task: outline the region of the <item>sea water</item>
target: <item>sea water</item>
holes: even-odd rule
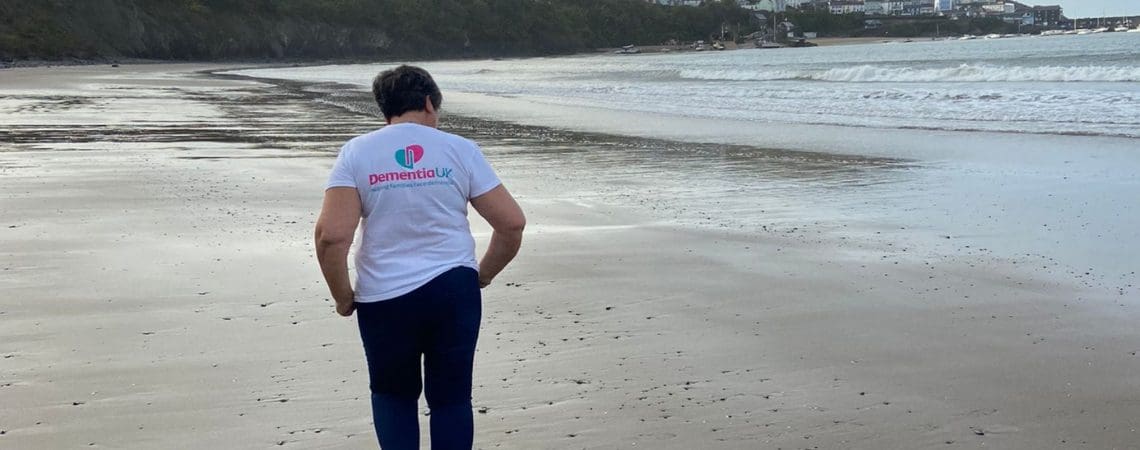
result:
[[[522,59],[422,62],[444,89],[444,112],[497,121],[654,140],[652,145],[611,143],[595,153],[560,150],[538,151],[500,162],[534,170],[556,164],[569,174],[558,194],[643,205],[672,212],[667,219],[685,224],[749,230],[819,230],[908,250],[914,255],[942,254],[1007,260],[1063,274],[1134,300],[1138,293],[1135,271],[1140,269],[1140,33],[1105,34],[960,41],[955,40],[790,49],[630,55],[593,55]],[[366,92],[374,75],[391,64],[243,70],[236,74],[310,82],[336,82]]]

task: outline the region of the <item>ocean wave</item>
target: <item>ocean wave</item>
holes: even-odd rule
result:
[[[681,78],[702,80],[746,81],[802,80],[815,81],[861,83],[892,82],[1140,82],[1140,67],[1118,66],[1041,66],[1037,67],[997,66],[963,64],[955,67],[921,69],[864,65],[846,68],[836,68],[824,70],[765,70],[749,71],[737,69],[716,70],[712,69],[681,69],[678,74]]]

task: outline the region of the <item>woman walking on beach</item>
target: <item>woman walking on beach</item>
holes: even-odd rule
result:
[[[422,386],[430,411],[430,436],[432,449],[471,449],[473,440],[473,418],[471,404],[472,368],[481,314],[480,288],[487,286],[518,252],[525,223],[524,215],[475,144],[467,139],[437,130],[442,95],[432,77],[421,68],[402,66],[380,73],[373,82],[373,93],[388,126],[348,141],[341,150],[330,176],[315,234],[318,260],[340,315],[349,317],[355,310],[369,370],[373,418],[380,446],[386,450],[419,449],[418,400]],[[468,202],[494,229],[487,253],[478,263],[466,213]],[[358,225],[364,226],[355,264],[358,279],[354,290],[348,274],[347,255]]]

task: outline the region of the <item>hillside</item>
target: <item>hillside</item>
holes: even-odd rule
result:
[[[0,58],[7,60],[36,59],[95,59],[132,58],[182,60],[376,58],[430,58],[476,56],[513,56],[565,53],[626,44],[657,44],[670,39],[685,40],[706,39],[723,24],[746,25],[751,17],[732,2],[715,2],[699,7],[664,7],[634,0],[138,0],[0,0]]]

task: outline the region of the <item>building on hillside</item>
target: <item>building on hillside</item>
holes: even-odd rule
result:
[[[737,0],[740,7],[754,12],[762,11],[771,12],[785,12],[787,6],[785,0]]]
[[[1034,15],[1030,12],[1016,12],[1002,16],[1002,20],[1007,23],[1022,26],[1033,26],[1035,22]]]
[[[1007,3],[999,2],[997,3],[981,4],[981,10],[984,16],[998,16],[1011,14],[1016,11],[1016,5],[1012,3]]]
[[[914,16],[928,14],[933,14],[934,10],[934,0],[906,0],[908,1],[901,2],[902,6],[900,14],[906,16]]]
[[[934,0],[865,0],[863,10],[864,14],[873,15],[912,16],[934,13]]]
[[[839,0],[835,1],[831,1],[829,6],[831,14],[851,14],[864,12],[864,4],[862,0]]]
[[[785,0],[785,5],[799,10],[806,10],[827,11],[831,8],[829,6],[830,0]]]
[[[868,15],[886,15],[886,9],[885,0],[865,0],[864,5],[864,13]]]
[[[890,0],[886,2],[886,15],[902,15],[908,1],[898,0]]]
[[[700,6],[702,0],[647,0],[648,3],[653,3],[661,5],[670,6]]]
[[[1052,5],[1050,6],[1035,6],[1031,9],[1034,25],[1045,27],[1056,27],[1061,25],[1064,20],[1062,6]]]
[[[761,12],[754,12],[753,16],[759,26],[758,27],[758,35],[762,35],[767,33],[769,28],[769,17],[765,14]]]

